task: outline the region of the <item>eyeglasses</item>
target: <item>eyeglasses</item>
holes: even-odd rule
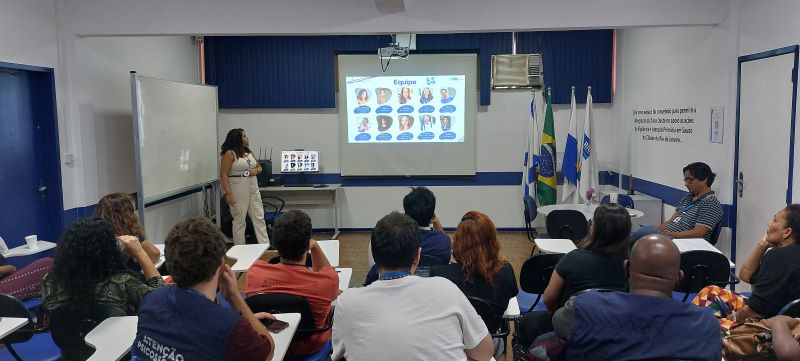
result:
[[[684,178],[683,179],[684,183],[691,183],[698,178],[690,177],[686,177]]]

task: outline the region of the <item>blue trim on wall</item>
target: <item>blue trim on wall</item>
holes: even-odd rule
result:
[[[379,187],[402,186],[521,186],[522,172],[478,172],[473,176],[442,176],[420,177],[343,177],[338,173],[330,173],[306,174],[305,184],[341,184],[345,187]],[[598,180],[600,185],[617,185],[620,174],[601,170]],[[284,184],[300,184],[300,176],[296,174],[283,174],[274,176]],[[559,171],[557,177],[557,185],[563,185],[563,177]]]

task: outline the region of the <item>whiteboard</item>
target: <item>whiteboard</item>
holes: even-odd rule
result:
[[[214,182],[218,180],[217,115],[218,111],[217,88],[213,86],[196,85],[140,76],[133,72],[131,73],[134,127],[134,139],[139,189],[140,211],[144,208],[141,204],[154,201]]]

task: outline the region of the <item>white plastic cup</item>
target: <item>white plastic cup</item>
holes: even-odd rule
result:
[[[610,201],[610,203],[614,203],[614,204],[618,203],[618,193],[612,193],[609,195]]]
[[[37,235],[30,235],[25,237],[26,242],[29,249],[38,249],[38,239]]]

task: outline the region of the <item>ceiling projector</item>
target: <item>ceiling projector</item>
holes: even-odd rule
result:
[[[410,51],[408,47],[399,46],[395,44],[393,44],[387,47],[378,48],[378,54],[380,58],[400,58],[404,59],[408,57]]]

